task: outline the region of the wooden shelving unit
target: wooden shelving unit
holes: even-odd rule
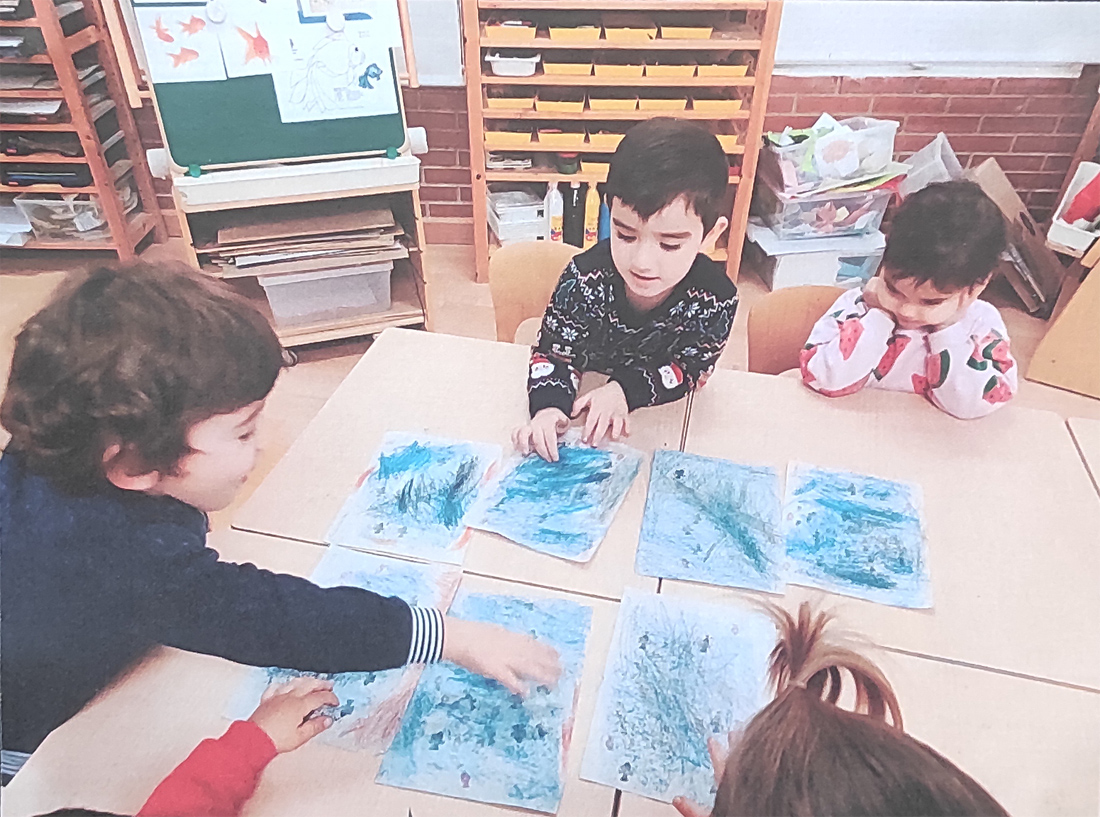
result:
[[[612,151],[588,140],[567,149],[540,144],[537,133],[540,128],[585,129],[586,133],[623,133],[632,123],[660,115],[698,121],[723,137],[731,165],[730,230],[711,256],[726,263],[727,274],[736,281],[762,133],[782,4],[779,0],[594,0],[462,0],[478,279],[485,280],[492,243],[487,220],[489,186],[507,183],[603,182],[604,174],[557,172],[551,164],[558,153],[580,153],[584,161],[609,162]],[[683,110],[593,110],[592,99],[601,95],[676,98],[687,100]],[[540,97],[544,94],[571,94],[584,104],[566,113],[538,109],[533,102],[524,109],[489,107],[490,97]],[[536,53],[543,55],[533,76],[496,76],[485,58],[490,54],[515,55]],[[657,63],[704,66],[744,66],[743,76],[652,76],[648,67]],[[535,163],[531,169],[486,169],[488,152],[530,155]],[[486,132],[531,130],[531,143],[505,148],[486,145]],[[596,76],[596,65],[647,65],[646,73],[635,76]],[[695,99],[741,101],[739,110],[716,113],[693,106]],[[533,24],[533,36],[521,41],[516,31],[503,31],[491,22],[519,19]],[[544,66],[560,62],[594,66],[587,74],[553,73]],[[620,36],[619,28],[648,28],[654,38]],[[684,38],[664,35],[680,26],[700,29]],[[567,30],[580,26],[596,26],[576,36]]]
[[[59,87],[50,89],[0,90],[0,99],[61,99],[68,116],[59,122],[0,122],[0,133],[73,133],[78,137],[83,155],[74,157],[45,152],[21,156],[0,154],[0,164],[7,166],[22,164],[71,166],[86,165],[93,183],[83,187],[67,187],[57,184],[14,185],[0,182],[0,193],[89,194],[98,202],[111,237],[97,240],[33,240],[17,249],[106,250],[115,252],[121,260],[134,259],[138,245],[152,233],[162,242],[167,236],[157,204],[152,178],[147,167],[134,119],[131,113],[99,0],[83,0],[83,9],[60,16],[53,0],[28,0],[34,15],[18,19],[0,19],[0,31],[38,30],[45,48],[44,53],[0,59],[2,66],[47,65],[53,68]],[[77,65],[93,63],[100,65],[105,76],[90,83],[81,80]],[[118,185],[124,182],[134,186],[140,203],[128,213]],[[88,94],[93,90],[105,98],[90,102]],[[108,114],[113,114],[115,122],[106,126]],[[115,150],[121,141],[126,147]]]

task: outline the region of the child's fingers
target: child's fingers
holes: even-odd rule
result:
[[[260,699],[261,703],[266,701],[277,695],[281,694],[287,691],[287,683],[279,683],[277,684],[270,684],[263,692]]]
[[[672,802],[673,806],[682,817],[709,817],[709,810],[684,797],[675,797]]]
[[[303,722],[297,729],[297,733],[303,744],[330,727],[333,722],[332,718],[326,716],[309,719]]]
[[[577,398],[574,403],[571,415],[574,419],[580,416],[581,413],[591,408],[591,391],[589,393]]]
[[[557,461],[557,439],[556,435],[553,431],[547,432],[546,429],[539,428],[534,430],[532,435],[534,447],[539,456],[545,460],[550,462]]]
[[[717,739],[712,736],[707,739],[708,752],[714,769],[716,778],[720,778],[728,759],[729,750],[721,745]]]
[[[625,419],[621,417],[613,417],[611,422],[610,431],[610,437],[612,441],[618,441],[624,433],[625,427]]]
[[[539,649],[533,658],[522,670],[523,675],[536,683],[554,686],[559,679],[562,671],[559,657],[557,651],[545,644],[537,644]]]
[[[516,449],[521,455],[526,456],[531,453],[531,433],[528,427],[524,426],[513,431],[512,438],[513,443]]]
[[[623,422],[623,430],[622,432],[623,436],[630,436],[630,415],[628,414],[622,418]]]
[[[341,702],[331,689],[322,689],[311,692],[302,698],[302,705],[306,712],[311,712],[323,706],[338,706]]]
[[[528,692],[527,684],[523,682],[511,668],[509,668],[499,674],[497,680],[510,691],[515,694],[526,697]]]

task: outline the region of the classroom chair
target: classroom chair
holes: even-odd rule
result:
[[[505,245],[494,252],[489,261],[488,279],[495,315],[497,341],[516,342],[516,330],[528,318],[541,318],[564,268],[580,248],[558,242],[532,241]]]
[[[765,296],[751,307],[747,318],[748,370],[755,373],[776,374],[799,367],[799,355],[814,324],[845,290],[841,287],[809,285],[779,289]]]

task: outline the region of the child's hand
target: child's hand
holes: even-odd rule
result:
[[[554,462],[558,461],[558,437],[569,428],[569,418],[559,409],[551,407],[538,411],[530,422],[516,429],[511,436],[515,448],[525,457],[533,451],[545,460]]]
[[[333,724],[330,717],[318,717],[306,720],[310,713],[323,705],[339,706],[339,700],[332,690],[332,682],[301,676],[283,685],[271,686],[264,692],[260,704],[249,720],[261,728],[271,739],[278,753],[291,752]]]
[[[865,283],[862,293],[862,298],[868,309],[878,309],[884,312],[896,321],[896,317],[893,312],[884,306],[884,302],[887,300],[888,296],[885,291],[884,280],[879,276],[874,276]]]
[[[587,416],[581,438],[588,445],[596,446],[608,435],[614,442],[625,436],[629,436],[629,410],[623,389],[617,382],[611,381],[606,384],[585,394],[576,400],[573,407],[573,418],[579,417],[581,413],[587,411]]]
[[[562,673],[557,650],[528,636],[513,632],[498,626],[446,617],[443,658],[474,672],[497,681],[516,694],[527,695],[530,683],[553,686]]]
[[[733,745],[739,738],[739,733],[731,731],[728,738],[728,742],[724,747],[715,737],[708,737],[707,744],[714,772],[716,786],[720,787]],[[673,798],[672,804],[681,817],[709,817],[712,811],[682,796]]]

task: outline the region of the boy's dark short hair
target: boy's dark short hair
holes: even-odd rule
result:
[[[705,233],[710,231],[721,214],[729,176],[729,164],[723,148],[714,135],[700,126],[690,122],[666,117],[658,117],[641,122],[630,129],[621,141],[611,160],[605,191],[609,203],[616,197],[636,212],[643,219],[648,219],[681,196],[685,197],[689,206],[702,220]]]
[[[882,264],[886,272],[897,279],[915,279],[918,284],[929,282],[941,292],[953,292],[969,288],[988,279],[1006,245],[1006,230],[1001,212],[976,183],[964,179],[930,185],[911,195],[898,209],[891,224]]]
[[[243,299],[207,277],[182,265],[137,265],[94,269],[65,284],[50,303],[26,323],[17,337],[7,391],[0,407],[0,421],[12,435],[11,447],[22,455],[31,469],[49,477],[66,490],[84,494],[103,485],[103,453],[111,443],[118,442],[148,470],[170,473],[188,451],[188,428],[217,414],[230,413],[268,395],[282,366],[282,349],[267,319]]]

